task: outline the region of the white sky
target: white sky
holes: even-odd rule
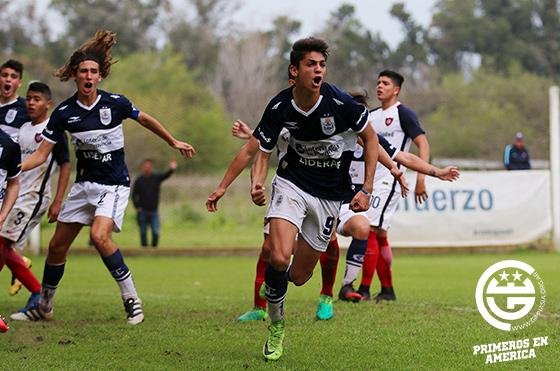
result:
[[[272,20],[278,16],[285,15],[302,22],[302,32],[300,36],[308,36],[321,29],[331,13],[344,3],[350,4],[355,6],[357,16],[365,27],[374,32],[379,32],[382,38],[393,48],[402,40],[403,33],[399,23],[389,13],[391,6],[399,0],[237,0],[241,7],[232,16],[232,20],[238,23],[243,23],[246,29],[263,29],[270,28]],[[400,0],[405,3],[405,8],[412,16],[415,21],[425,26],[430,23],[432,10],[435,0]]]

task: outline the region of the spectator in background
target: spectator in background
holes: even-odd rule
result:
[[[507,170],[524,170],[531,169],[530,160],[529,154],[525,146],[524,137],[521,132],[517,132],[515,136],[515,140],[512,144],[508,144],[505,148],[504,155],[504,165]]]
[[[145,159],[142,164],[141,170],[141,174],[134,182],[132,193],[132,198],[134,206],[137,212],[137,220],[140,230],[141,245],[144,249],[148,245],[147,236],[147,229],[149,223],[152,235],[152,247],[157,248],[160,232],[160,223],[158,210],[160,191],[160,186],[163,181],[170,177],[177,167],[177,162],[174,160],[170,161],[168,170],[163,173],[153,173],[153,161],[150,159]]]

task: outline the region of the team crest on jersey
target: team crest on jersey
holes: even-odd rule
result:
[[[34,139],[37,143],[39,143],[43,140],[42,135],[42,134],[43,133],[39,132],[35,134]]]
[[[334,117],[330,116],[328,117],[324,117],[320,118],[322,132],[326,135],[331,135],[335,133],[336,127]]]
[[[111,123],[112,119],[111,112],[110,108],[101,108],[99,111],[101,123],[104,125],[108,125]]]
[[[17,114],[17,110],[15,109],[9,109],[6,114],[5,118],[5,122],[8,124],[12,123],[14,120]]]
[[[385,118],[385,124],[386,126],[390,126],[393,122],[393,118],[391,117],[387,117],[389,118]]]

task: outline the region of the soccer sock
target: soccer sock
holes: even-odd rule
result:
[[[267,268],[265,281],[266,285],[266,296],[268,303],[268,312],[272,322],[283,320],[284,316],[284,304],[288,283],[287,271],[278,271],[269,264]]]
[[[53,300],[58,284],[63,276],[65,267],[65,263],[55,265],[51,265],[45,262],[42,284],[41,296],[39,302],[40,307],[47,312],[51,311],[53,306]]]
[[[129,269],[124,262],[124,260],[120,250],[117,249],[115,253],[111,255],[106,257],[101,257],[104,263],[111,274],[116,281],[120,289],[123,300],[126,300],[130,298],[138,298],[135,286],[132,278],[132,274]]]
[[[352,239],[352,240],[347,251],[345,272],[343,280],[343,286],[352,284],[358,276],[359,272],[362,267],[364,260],[364,255],[366,251],[367,245],[367,240]]]
[[[260,289],[264,282],[267,269],[268,263],[267,261],[263,259],[262,254],[260,254],[259,257],[256,268],[256,274],[254,284],[254,308],[260,308],[266,310],[267,304],[267,299],[260,296]]]
[[[320,261],[322,277],[322,289],[320,294],[323,295],[333,296],[333,287],[335,282],[336,276],[337,267],[339,258],[339,248],[338,241],[336,238],[330,241],[325,252],[320,255]]]
[[[392,268],[391,270],[392,262],[392,250],[389,244],[387,237],[377,237],[380,252],[379,257],[377,264],[377,269],[382,288],[392,287]]]
[[[369,292],[369,288],[374,275],[377,264],[379,253],[379,249],[377,241],[375,232],[370,231],[367,243],[367,246],[362,269],[362,278],[360,288],[359,290]]]
[[[17,279],[32,293],[39,293],[41,290],[41,285],[30,269],[26,266],[25,262],[20,254],[13,248],[5,247],[5,256],[6,260],[5,263],[7,267],[11,270],[16,279]]]

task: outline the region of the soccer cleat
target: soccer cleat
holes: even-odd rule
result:
[[[1,314],[0,316],[0,333],[3,333],[8,331],[9,330],[9,326],[5,319]]]
[[[13,320],[21,320],[25,321],[30,319],[28,317],[25,313],[29,311],[31,309],[38,306],[40,297],[40,293],[32,293],[29,298],[24,308],[21,309],[16,313],[11,314],[10,317]]]
[[[239,317],[238,316],[238,321],[243,322],[253,321],[266,320],[268,317],[267,311],[262,308],[256,307],[253,309],[248,311]]]
[[[13,275],[12,276],[10,286],[9,285],[8,291],[9,295],[13,296],[15,295],[19,292],[22,287],[22,283]],[[22,256],[22,258],[24,261],[27,268],[31,268],[32,264],[32,262],[29,258]]]
[[[269,335],[264,345],[263,350],[263,355],[266,360],[276,361],[282,356],[283,350],[284,326],[284,319],[276,322],[272,322],[268,327],[269,331]]]
[[[266,285],[263,281],[259,290],[259,297],[262,299],[266,299]]]
[[[371,295],[369,291],[362,290],[358,290],[357,292],[361,297],[360,301],[367,301],[371,300]]]
[[[138,298],[130,298],[125,300],[123,304],[124,304],[125,310],[127,314],[127,320],[128,324],[135,325],[140,323],[144,321],[144,316],[142,308],[142,301]]]
[[[322,320],[328,320],[332,318],[334,314],[333,302],[333,298],[331,296],[325,295],[320,295],[319,302],[317,307],[316,314],[317,319]]]
[[[382,301],[395,301],[396,299],[396,295],[395,295],[393,287],[390,287],[384,288],[382,286],[381,291],[374,298],[375,303],[378,303]]]
[[[49,311],[45,311],[40,307],[38,303],[36,304],[29,307],[29,309],[26,305],[24,312],[20,312],[12,314],[10,318],[14,320],[31,321],[49,321],[53,319],[53,308]]]
[[[356,292],[351,284],[347,284],[347,285],[342,286],[339,292],[338,296],[340,300],[345,301],[358,302],[362,300],[362,296],[357,292]]]

